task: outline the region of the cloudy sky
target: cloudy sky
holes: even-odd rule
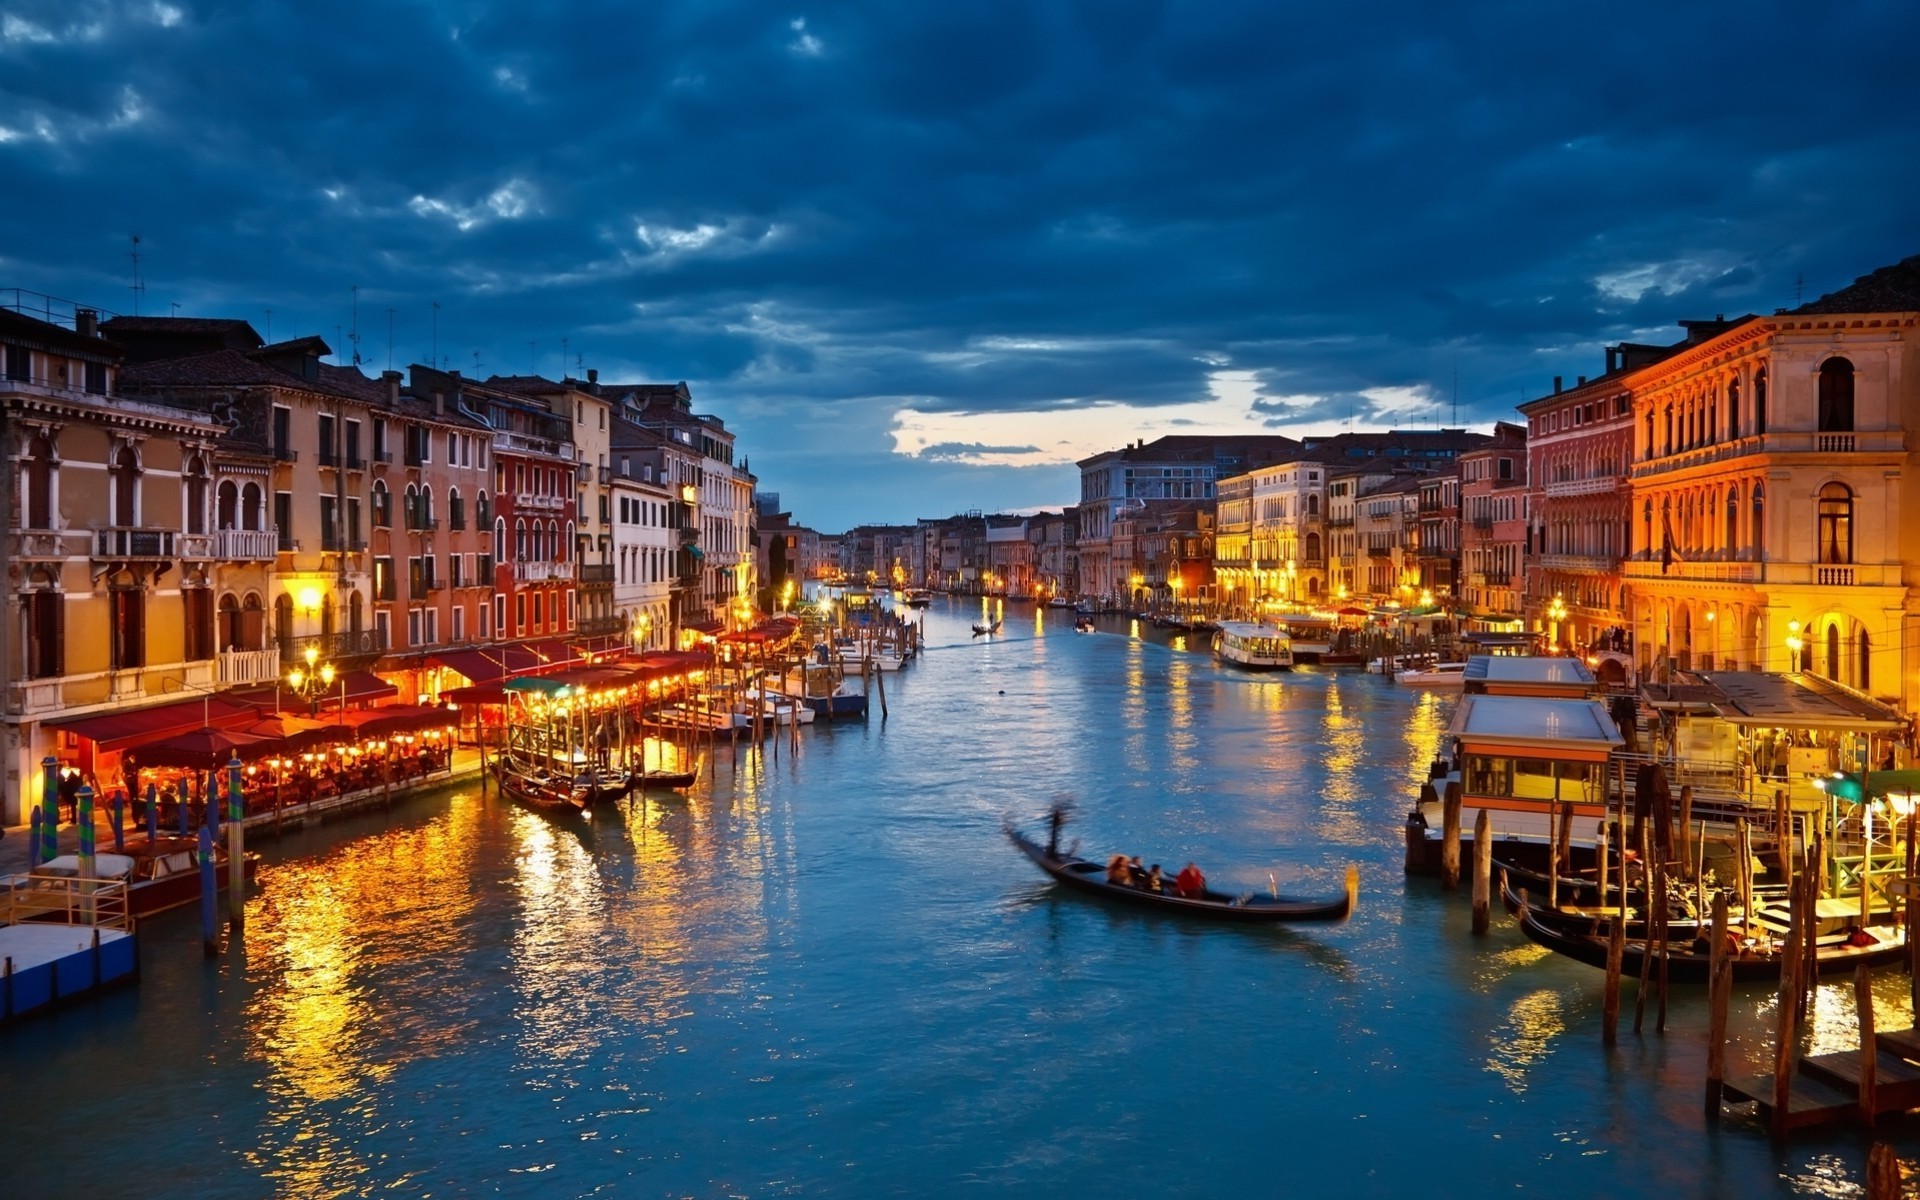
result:
[[[698,406],[735,427],[762,485],[817,528],[1073,501],[1076,457],[1162,432],[1404,427],[1494,420],[1562,375],[1598,374],[1605,343],[1673,340],[1677,319],[1788,307],[1920,250],[1912,48],[1920,42],[1920,7],[1906,0],[1717,4],[1154,3],[1149,0],[972,0],[960,4],[330,0],[0,0],[0,283],[126,312],[245,317],[274,339],[319,332],[351,362],[356,287],[360,359],[371,371],[432,360],[482,375],[596,367],[604,379],[690,382]],[[135,232],[145,293],[132,291]]]

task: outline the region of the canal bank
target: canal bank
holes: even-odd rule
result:
[[[893,1195],[977,1185],[1026,1196],[1125,1182],[1178,1194],[1454,1195],[1491,1188],[1565,1195],[1841,1195],[1864,1161],[1864,1142],[1842,1130],[1775,1152],[1757,1127],[1706,1128],[1699,1112],[1706,1005],[1677,1002],[1667,1032],[1599,1050],[1600,986],[1585,967],[1548,961],[1505,922],[1474,940],[1465,903],[1401,872],[1401,816],[1444,737],[1452,701],[1352,672],[1304,669],[1276,679],[1234,675],[1150,635],[1074,635],[1071,616],[1009,608],[992,641],[969,636],[981,606],[936,599],[920,659],[887,679],[891,717],[813,731],[780,760],[724,755],[686,798],[651,798],[576,827],[559,825],[464,784],[270,842],[242,935],[209,963],[184,912],[146,923],[141,987],[0,1034],[0,1143],[21,1193],[120,1187],[126,1156],[98,1153],[99,1130],[138,1155],[143,1195],[594,1194]],[[1361,863],[1361,907],[1350,923],[1305,931],[1201,928],[1060,893],[1005,844],[1002,817],[1033,823],[1061,796],[1076,802],[1064,840],[1174,866],[1195,859],[1213,882],[1310,894],[1337,890],[1347,861]],[[1769,1051],[1765,989],[1737,992],[1731,1054],[1758,1065]],[[1819,1018],[1851,1035],[1850,1000],[1823,990]]]

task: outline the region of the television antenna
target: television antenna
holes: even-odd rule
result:
[[[140,303],[146,287],[140,276],[141,235],[136,232],[130,235],[131,247],[129,254],[131,260],[133,277],[131,287],[133,295],[133,315],[138,316],[140,311]]]

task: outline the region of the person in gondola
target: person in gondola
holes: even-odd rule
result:
[[[1147,887],[1149,891],[1156,893],[1164,892],[1164,883],[1161,865],[1156,863],[1150,867],[1147,878]]]
[[[1123,854],[1115,854],[1110,858],[1106,874],[1106,881],[1110,884],[1120,886],[1130,886],[1132,881],[1130,864],[1127,856]]]
[[[1176,877],[1176,893],[1182,897],[1193,898],[1201,895],[1205,888],[1205,877],[1195,863],[1189,861]]]

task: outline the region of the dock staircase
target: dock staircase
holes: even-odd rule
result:
[[[1869,1105],[1863,1103],[1860,1086],[1864,1055],[1858,1049],[1801,1057],[1791,1083],[1783,1127],[1785,1131],[1867,1116]],[[1874,1084],[1870,1107],[1872,1117],[1920,1110],[1920,1035],[1912,1028],[1880,1032],[1875,1035]],[[1774,1121],[1774,1077],[1763,1075],[1726,1080],[1723,1091],[1724,1103],[1753,1102],[1764,1120]]]

